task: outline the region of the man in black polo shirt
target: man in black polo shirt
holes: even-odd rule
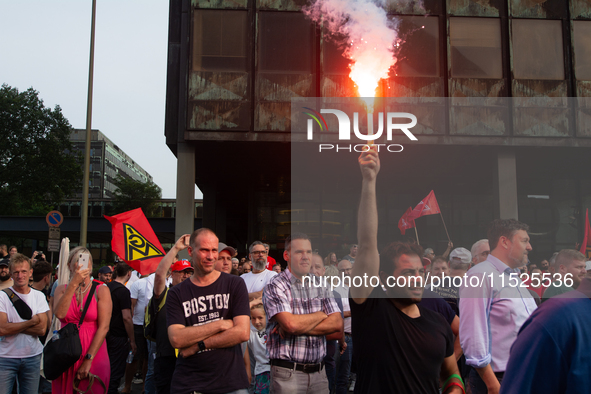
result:
[[[413,244],[393,243],[379,254],[377,246],[378,219],[376,197],[376,179],[381,165],[374,147],[359,156],[359,161],[363,178],[358,217],[358,236],[359,248],[352,274],[353,278],[367,275],[368,279],[361,287],[352,286],[350,304],[352,318],[353,356],[357,363],[356,393],[423,393],[436,394],[440,392],[440,379],[445,382],[441,392],[445,394],[462,392],[461,380],[451,375],[459,375],[453,351],[453,335],[449,325],[440,314],[418,306],[424,290],[423,282],[424,270],[421,258],[423,249]],[[378,276],[386,287],[385,293],[378,281],[369,279]]]
[[[131,275],[132,268],[125,263],[117,263],[114,273],[116,278],[107,284],[110,290],[113,307],[109,330],[106,338],[107,342],[107,347],[111,368],[111,375],[108,389],[108,393],[117,394],[120,380],[124,376],[126,367],[126,361],[131,345],[131,350],[135,354],[136,348],[131,311],[131,303],[130,292],[124,284],[128,281]]]

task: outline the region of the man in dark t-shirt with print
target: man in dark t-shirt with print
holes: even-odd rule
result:
[[[113,306],[109,330],[106,338],[107,346],[111,369],[111,375],[108,389],[108,393],[117,394],[120,380],[124,376],[126,368],[126,359],[131,348],[134,354],[136,349],[131,311],[131,302],[130,291],[126,288],[125,284],[131,276],[132,268],[125,263],[118,263],[114,269],[115,279],[107,284],[110,291]]]
[[[414,244],[392,243],[378,254],[377,241],[378,221],[376,197],[376,180],[380,167],[380,160],[374,147],[360,155],[359,162],[363,176],[361,198],[358,215],[358,237],[359,249],[351,277],[378,277],[386,287],[386,293],[376,281],[366,280],[366,287],[350,287],[350,298],[354,358],[357,362],[357,379],[354,393],[415,393],[436,394],[440,392],[440,380],[445,383],[441,389],[442,394],[463,393],[463,384],[459,378],[456,362],[453,352],[453,333],[442,315],[417,305],[423,294],[424,269],[421,260],[422,248]]]
[[[193,276],[169,290],[166,303],[166,313],[170,343],[175,348],[180,349],[171,386],[171,392],[183,394],[190,393],[233,393],[246,394],[249,385],[240,344],[248,340],[250,335],[250,312],[248,294],[244,281],[236,276],[216,271],[214,267],[218,257],[218,239],[214,232],[202,227],[189,236],[184,234],[184,240],[174,245],[180,250],[187,249],[192,259],[194,271]]]

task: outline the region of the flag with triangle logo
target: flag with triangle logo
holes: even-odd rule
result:
[[[414,220],[420,217],[428,215],[436,214],[440,213],[440,209],[433,190],[428,194],[428,196],[423,199],[412,211],[408,216],[408,220]]]
[[[104,216],[112,224],[112,250],[123,260],[143,276],[154,273],[160,261],[165,255],[164,251],[160,243],[143,212],[141,208],[136,209],[112,216]]]
[[[583,253],[588,260],[591,259],[591,239],[589,239],[591,236],[591,226],[589,221],[588,210],[588,208],[586,211],[585,230],[583,241],[581,245],[581,247],[580,252]]]
[[[408,229],[416,227],[415,223],[413,219],[409,219],[409,216],[412,211],[412,207],[409,207],[399,220],[398,225],[402,235],[405,235],[405,231]]]

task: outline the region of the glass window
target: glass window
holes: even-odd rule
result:
[[[575,75],[577,80],[591,80],[591,21],[574,21],[574,46],[575,68]]]
[[[556,20],[512,19],[512,49],[513,71],[514,79],[527,79],[560,80],[564,79],[564,60],[562,32],[562,21]]]
[[[305,73],[309,74],[313,72],[313,61],[315,57],[314,32],[314,24],[302,14],[298,13],[274,12],[260,12],[259,17],[259,70],[264,71],[298,73]]]
[[[455,17],[450,19],[451,73],[452,77],[461,78],[488,78],[499,79],[503,77],[502,62],[500,19],[494,18],[465,18]]]
[[[398,76],[423,77],[439,77],[439,30],[438,17],[406,16],[400,17],[399,34],[403,41],[400,45],[400,49],[397,56],[397,62],[395,66],[395,72]]]
[[[352,61],[344,56],[344,42],[345,38],[341,36],[336,36],[334,37],[325,37],[322,44],[323,60],[323,72],[326,74],[343,74],[348,75],[350,71],[349,65]]]
[[[246,53],[248,32],[247,11],[194,10],[192,68],[196,71],[246,71],[248,66]]]

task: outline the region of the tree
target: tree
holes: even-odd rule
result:
[[[153,216],[157,213],[158,205],[157,201],[161,199],[161,188],[150,180],[143,182],[118,175],[113,184],[117,187],[114,193],[113,210],[115,214],[127,211],[141,207],[145,215],[149,217]]]
[[[68,121],[63,115],[58,105],[53,110],[45,107],[37,92],[32,87],[21,93],[15,88],[3,84],[0,90],[0,202],[0,215],[45,215],[50,209],[55,209],[64,198],[69,196],[81,187],[82,172],[79,155],[74,155],[69,138],[72,128]]]

